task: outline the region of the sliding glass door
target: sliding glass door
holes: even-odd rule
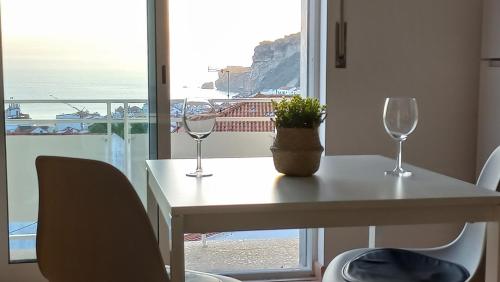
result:
[[[148,97],[148,66],[147,0],[0,0],[2,21],[3,77],[3,95],[5,128],[2,146],[5,150],[2,169],[4,175],[0,200],[0,223],[5,225],[0,228],[0,255],[2,260],[0,267],[21,268],[20,262],[32,262],[36,260],[35,247],[37,221],[38,191],[34,161],[38,155],[53,155],[94,159],[107,162],[119,168],[130,180],[144,203],[146,195],[146,176],[143,162],[149,158],[149,115],[157,108],[151,108]],[[26,263],[24,269],[35,269],[32,264]],[[81,175],[82,178],[93,176]]]
[[[272,100],[288,99],[296,95],[307,96],[307,80],[301,81],[301,74],[308,72],[307,51],[309,1],[304,0],[169,0],[170,76],[171,158],[192,158],[196,156],[195,143],[185,131],[182,122],[182,106],[184,99],[193,97],[209,99],[219,113],[214,130],[203,142],[203,158],[226,157],[267,157],[272,155],[269,149],[273,141],[274,130]],[[281,277],[306,276],[311,273],[311,258],[308,254],[312,240],[307,231],[294,229],[239,232],[217,232],[206,234],[185,234],[186,267],[193,270],[226,273],[253,280]]]

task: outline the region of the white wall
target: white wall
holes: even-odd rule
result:
[[[420,119],[417,128],[404,146],[404,161],[468,181],[474,181],[476,157],[477,109],[481,23],[481,1],[459,0],[406,0],[346,1],[346,19],[348,23],[347,46],[347,69],[334,69],[334,41],[335,23],[338,19],[338,0],[329,1],[327,84],[328,119],[326,126],[326,154],[378,154],[394,157],[396,146],[385,132],[382,123],[383,98],[391,96],[407,96],[416,97],[419,103]],[[378,228],[377,244],[384,246],[430,246],[447,242],[455,236],[459,227],[447,225],[440,226],[384,227]],[[325,256],[326,261],[336,255],[334,247]],[[325,236],[335,236],[335,230],[329,230]],[[351,233],[359,237],[359,229]],[[351,241],[337,243],[352,245]],[[358,241],[360,246],[367,243]],[[347,231],[343,229],[343,237]]]
[[[478,140],[477,172],[479,173],[480,169],[488,157],[496,147],[500,145],[500,71],[500,61],[493,62],[485,61],[481,61],[481,68],[480,93],[479,102],[479,117]],[[482,52],[481,57],[484,59],[500,59],[500,0],[484,0],[483,13],[482,40]]]
[[[482,61],[481,66],[480,95],[479,100],[479,119],[477,153],[477,171],[479,174],[481,168],[495,148],[500,145],[500,73],[500,62],[498,62],[499,67],[490,67],[488,61]]]
[[[219,157],[258,157],[271,156],[270,147],[273,141],[273,133],[269,132],[213,132],[206,140],[202,141],[202,153],[203,157],[212,158]],[[186,134],[171,134],[172,150],[172,158],[196,158],[196,144],[194,140]]]

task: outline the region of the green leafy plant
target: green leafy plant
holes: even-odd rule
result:
[[[303,98],[297,95],[289,99],[282,99],[280,102],[272,101],[272,104],[274,111],[276,127],[287,128],[313,128],[319,126],[324,121],[326,105],[321,105],[318,99],[314,98]]]

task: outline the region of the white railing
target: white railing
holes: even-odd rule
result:
[[[142,118],[132,117],[128,117],[128,106],[131,104],[145,104],[149,101],[145,99],[71,99],[41,100],[27,99],[25,100],[6,100],[4,104],[14,103],[21,104],[106,104],[106,114],[102,119],[98,118],[78,119],[6,119],[6,124],[23,124],[30,125],[34,123],[38,125],[42,125],[58,123],[77,122],[91,122],[96,123],[100,121],[106,121],[109,123],[115,123],[121,119],[112,118],[112,104],[123,104],[124,114],[123,123],[139,123],[148,121],[147,117]],[[273,100],[278,101],[283,98],[270,99],[270,98],[233,98],[231,99],[209,99],[213,103],[229,103],[248,102],[267,103]],[[218,117],[217,121],[269,121],[271,117]],[[171,104],[176,104],[183,103],[184,99],[171,99]],[[180,121],[181,117],[171,117],[171,121]]]
[[[6,104],[11,104],[11,103],[23,105],[24,104],[65,104],[71,107],[71,105],[86,104],[106,104],[106,115],[101,118],[61,119],[56,118],[52,119],[5,119],[6,125],[34,125],[38,126],[63,124],[72,123],[86,123],[90,124],[99,123],[106,123],[106,140],[109,152],[112,152],[112,144],[111,140],[112,136],[112,123],[123,123],[124,130],[123,131],[125,143],[124,147],[125,151],[123,155],[127,176],[130,172],[129,158],[130,150],[130,135],[129,128],[131,123],[147,123],[148,119],[147,112],[144,117],[130,117],[128,112],[130,104],[145,104],[149,101],[145,99],[65,99],[43,100],[34,99],[26,100],[15,100],[11,99],[4,102]],[[123,118],[113,118],[112,105],[117,104],[123,105]]]

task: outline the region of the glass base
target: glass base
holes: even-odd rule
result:
[[[191,177],[206,177],[213,176],[213,174],[211,173],[206,173],[201,171],[199,172],[186,173],[186,176]]]
[[[411,171],[407,171],[402,169],[393,169],[395,170],[387,171],[386,170],[385,175],[396,176],[404,177],[408,177],[412,175],[412,173]]]

